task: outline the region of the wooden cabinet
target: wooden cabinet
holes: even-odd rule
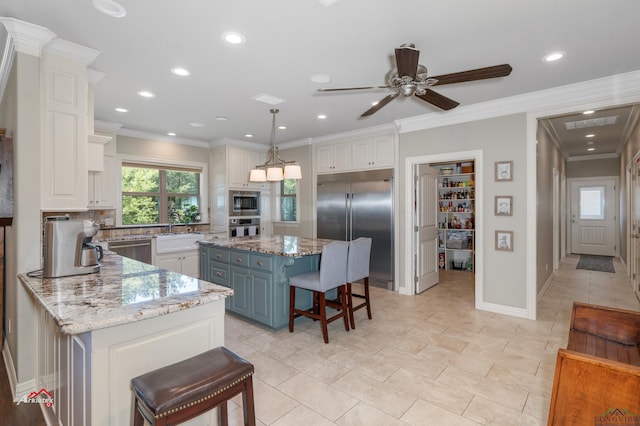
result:
[[[88,207],[91,209],[114,208],[117,204],[116,195],[119,182],[117,178],[118,175],[116,159],[116,141],[110,137],[101,137],[110,139],[110,141],[104,145],[103,153],[99,161],[102,165],[101,171],[88,171]],[[94,134],[93,138],[100,137]]]
[[[197,250],[191,250],[187,251],[183,251],[161,254],[157,254],[156,257],[155,266],[171,271],[197,278],[200,276],[199,270],[200,258]]]
[[[250,171],[256,166],[265,162],[265,154],[259,152],[240,149],[229,147],[227,160],[228,180],[228,186],[231,188],[254,189],[259,189],[263,187],[265,183],[253,182],[249,181]]]
[[[330,173],[350,170],[351,164],[351,145],[340,143],[338,144],[332,144],[317,146],[316,153],[317,160],[316,165],[318,173]]]
[[[315,147],[316,170],[317,174],[342,172],[373,169],[388,168],[394,166],[395,153],[395,138],[391,135],[382,135],[352,140],[348,140],[338,143],[321,144]]]
[[[386,136],[353,141],[352,146],[352,169],[365,169],[387,167],[393,167],[394,163],[394,143],[393,139]]]
[[[232,288],[235,294],[228,299],[225,309],[277,329],[288,325],[289,301],[288,277],[319,269],[319,255],[296,257],[279,256],[201,244],[200,253],[202,275],[201,279]],[[296,299],[296,306],[303,310],[311,307],[311,292],[299,290]],[[329,297],[335,297],[334,291]]]
[[[473,170],[473,163],[467,162],[463,163],[443,164],[435,166],[441,170],[438,179],[438,217],[439,239],[439,269],[453,269],[474,272],[475,240],[475,176],[473,172],[463,173],[461,164],[471,164],[464,167],[471,167],[465,171]]]

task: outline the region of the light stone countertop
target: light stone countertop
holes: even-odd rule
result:
[[[267,237],[259,236],[251,237],[229,238],[214,239],[202,241],[198,244],[218,247],[222,247],[256,252],[266,254],[295,257],[321,254],[323,246],[333,242],[336,240],[277,235]]]
[[[30,277],[20,273],[19,278],[27,290],[51,315],[62,332],[66,334],[77,334],[103,328],[125,324],[163,315],[219,300],[234,294],[232,289],[166,270],[105,251],[104,257],[100,262],[102,270],[98,273],[57,278]]]

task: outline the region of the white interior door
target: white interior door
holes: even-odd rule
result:
[[[571,184],[571,241],[572,253],[611,256],[616,256],[616,233],[615,178],[605,178],[597,179],[574,180]]]
[[[632,167],[631,198],[630,202],[632,209],[632,225],[630,263],[632,270],[632,282],[633,290],[640,299],[640,155],[634,162]]]
[[[415,225],[416,249],[415,257],[416,285],[416,293],[422,292],[438,283],[439,279],[438,258],[437,202],[437,182],[438,170],[422,163],[418,168],[418,177],[416,181],[415,193],[416,203]]]

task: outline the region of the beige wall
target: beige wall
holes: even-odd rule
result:
[[[163,141],[118,135],[116,148],[118,154],[124,154],[152,159],[174,160],[181,161],[194,161],[208,163],[209,161],[210,149],[206,147],[200,147]]]
[[[565,160],[549,135],[542,126],[538,126],[537,135],[537,232],[536,293],[540,292],[553,272],[553,186],[553,178],[554,168],[558,173],[558,180],[565,173]],[[561,247],[557,247],[559,254]],[[560,245],[560,238],[557,243]],[[561,215],[559,213],[558,222]]]
[[[604,176],[618,176],[620,172],[620,162],[618,158],[612,158],[610,159],[584,160],[585,161],[568,161],[566,164],[566,174],[567,178],[601,177]]]
[[[484,301],[488,303],[523,309],[527,309],[526,264],[527,254],[526,237],[527,226],[526,189],[527,163],[526,151],[527,131],[526,114],[513,115],[401,134],[399,145],[400,167],[397,175],[400,179],[399,212],[410,205],[410,200],[405,199],[406,186],[405,177],[405,158],[461,151],[482,150],[484,159],[483,170],[484,178],[481,183],[483,192],[482,223],[484,238],[481,246],[477,246],[476,250],[483,250],[484,259],[483,264]],[[503,252],[494,250],[494,234],[495,230],[510,230],[514,232],[514,252]],[[494,216],[494,199],[495,195],[513,195],[513,217]],[[513,161],[513,182],[494,182],[494,165],[495,161]],[[401,233],[399,242],[400,256],[400,287],[410,285],[411,279],[403,276],[404,263],[412,261],[410,254],[404,252],[405,240],[411,236]],[[400,220],[400,230],[410,229],[403,214],[397,214],[395,219]]]
[[[273,234],[292,235],[302,237],[312,237],[314,232],[313,210],[315,205],[313,201],[313,196],[314,192],[313,187],[312,162],[312,145],[306,145],[302,146],[280,150],[279,154],[282,159],[286,161],[296,161],[300,164],[302,171],[302,178],[298,184],[298,212],[299,224],[276,222],[273,225]],[[272,196],[274,209],[279,209],[276,198]],[[271,194],[276,194],[274,189]],[[275,214],[271,217],[277,217]]]

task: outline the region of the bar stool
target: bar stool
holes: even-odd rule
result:
[[[152,425],[164,425],[181,423],[198,416],[218,406],[218,425],[228,426],[227,400],[242,392],[245,426],[256,426],[252,380],[254,369],[253,365],[224,347],[218,347],[188,359],[160,368],[139,376],[130,381],[133,392],[132,416],[134,426],[142,426],[145,420]]]
[[[303,316],[320,321],[325,344],[329,342],[327,324],[343,317],[345,330],[349,332],[348,307],[346,285],[347,258],[349,246],[349,242],[335,241],[323,247],[319,270],[298,275],[289,278],[290,292],[289,321],[289,331],[294,332],[294,319]],[[295,308],[296,287],[307,289],[313,292],[313,303],[311,308],[307,310]],[[326,306],[327,308],[326,292],[337,287],[340,298],[338,313],[327,319]]]
[[[372,238],[361,237],[354,240],[350,241],[349,246],[347,269],[347,296],[349,307],[349,313],[351,328],[355,330],[355,325],[354,312],[366,306],[368,318],[372,320],[369,290],[369,278],[370,258]],[[362,279],[364,280],[364,294],[358,294],[352,293],[352,283]],[[364,299],[364,302],[356,306],[353,305],[353,297]]]

